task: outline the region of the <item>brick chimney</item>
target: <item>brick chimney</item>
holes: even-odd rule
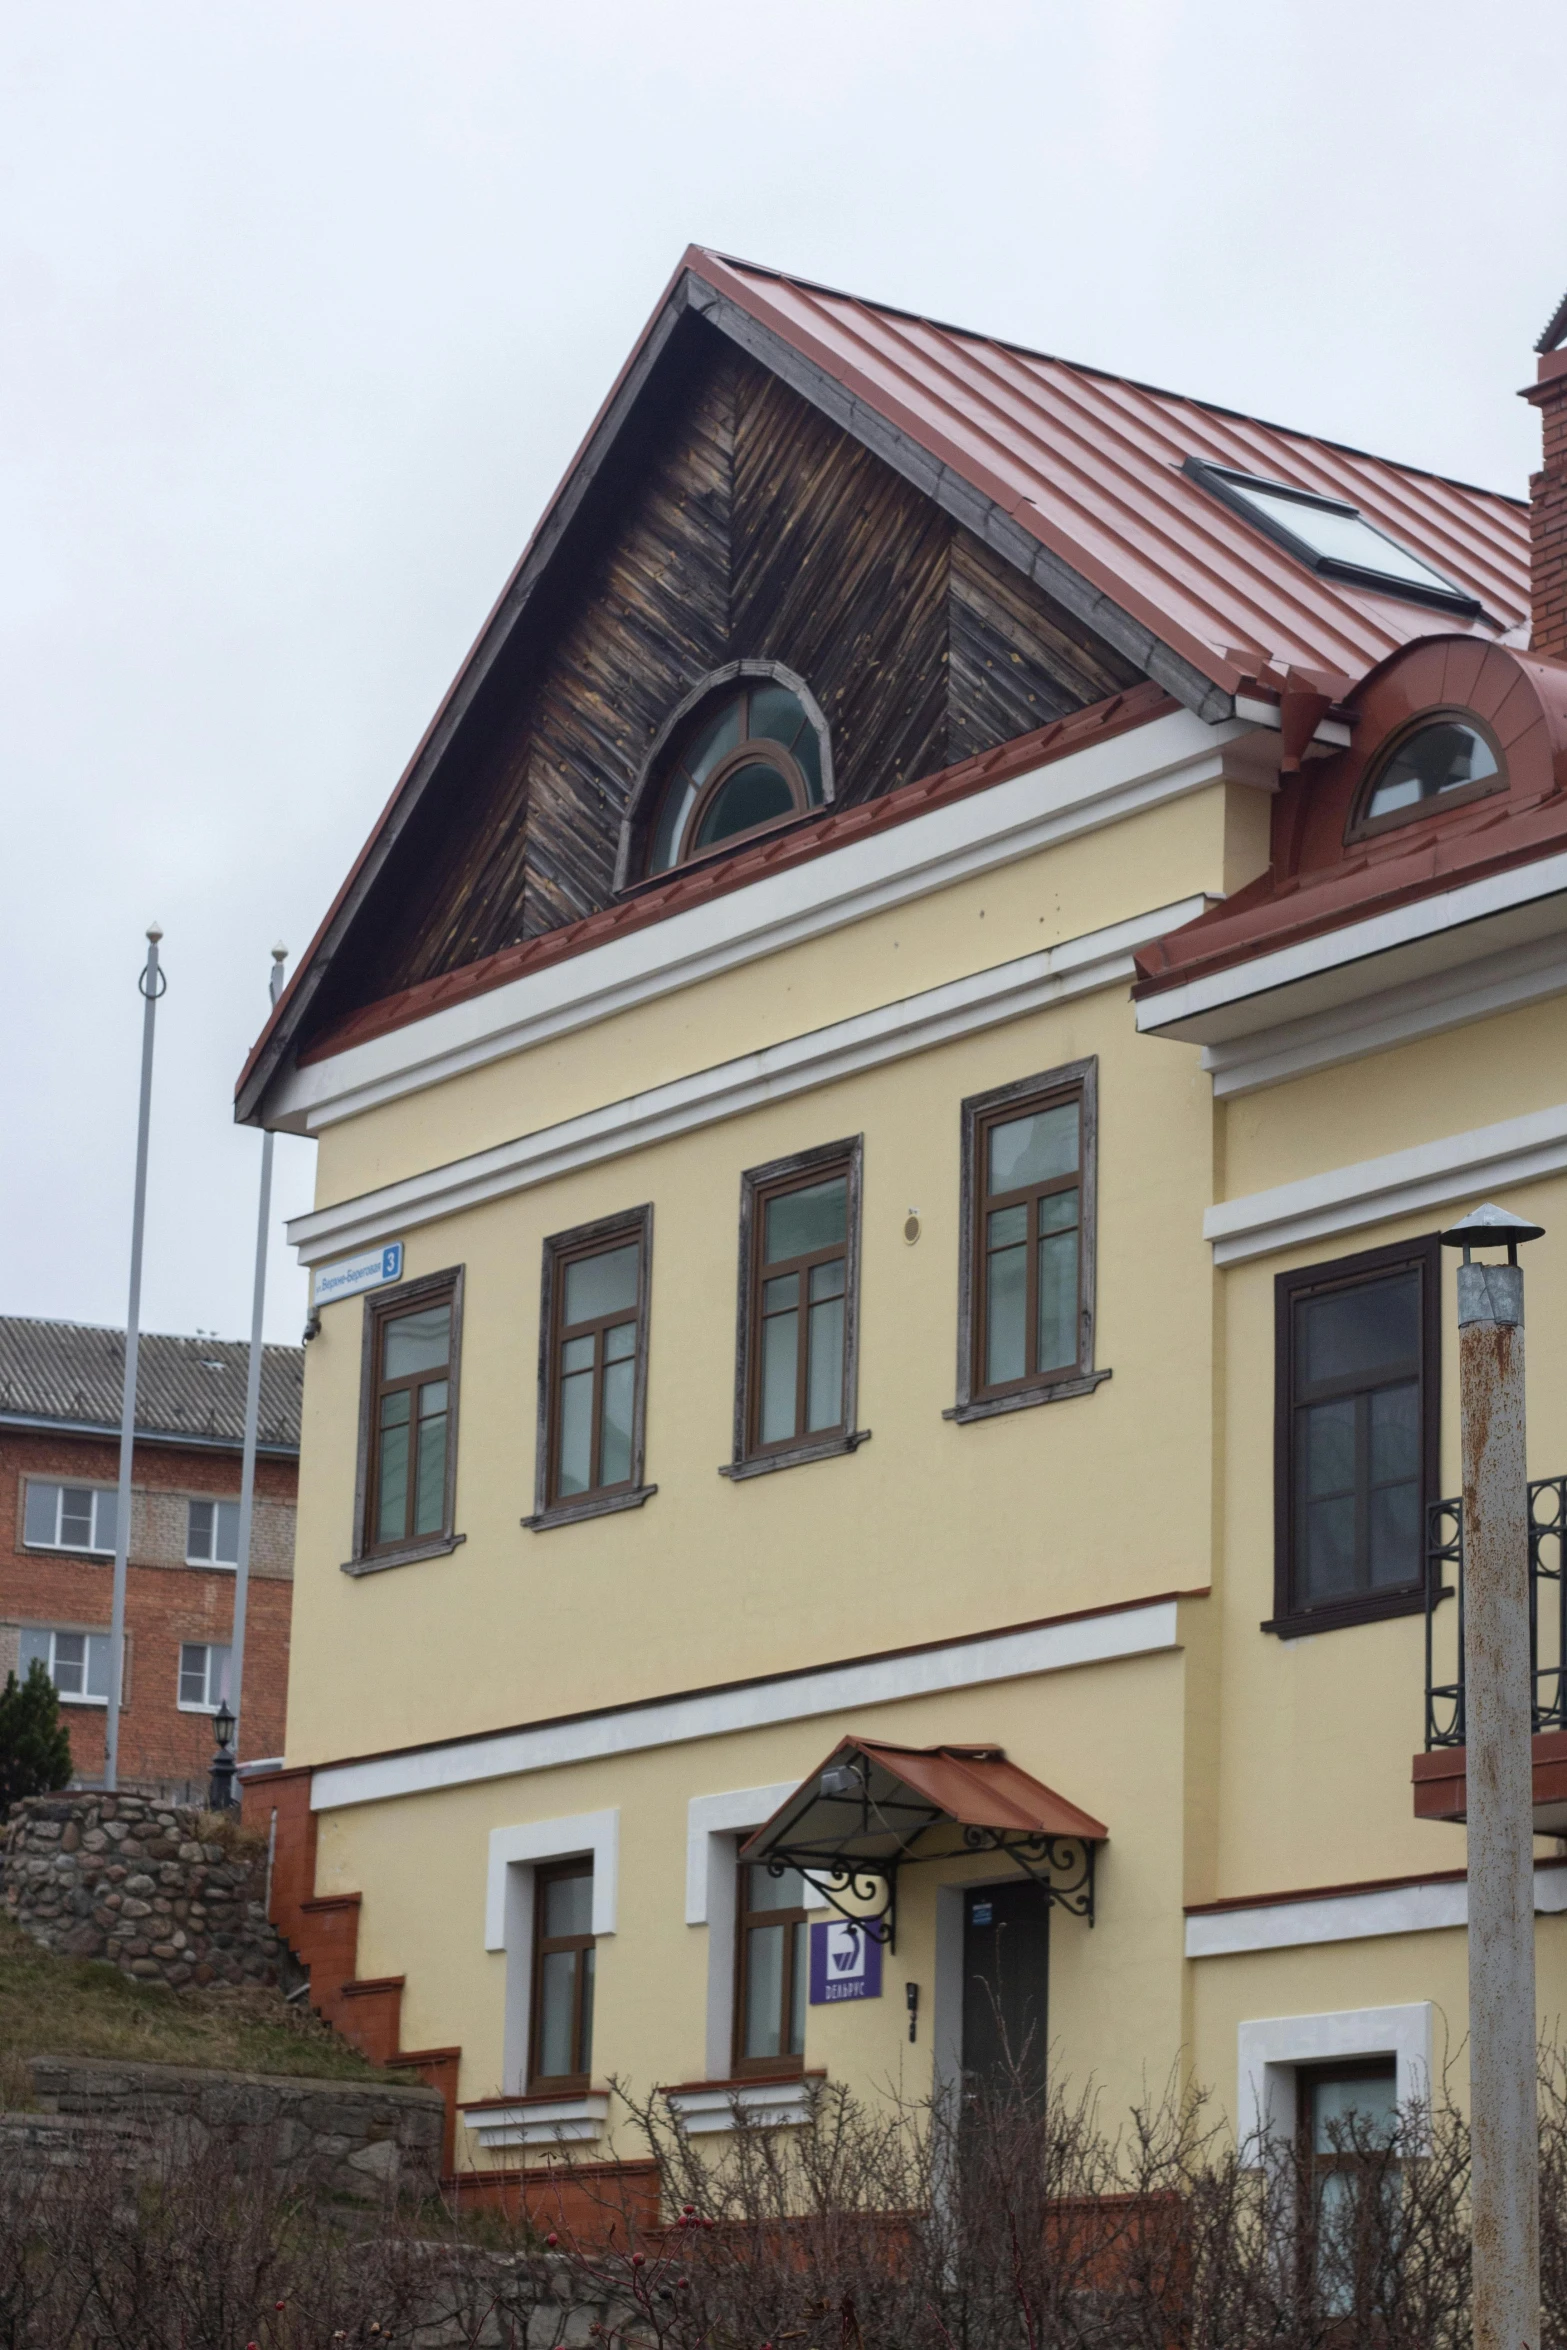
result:
[[[1567,661],[1567,347],[1567,299],[1566,295],[1538,344],[1537,382],[1521,395],[1541,412],[1543,443],[1543,468],[1530,477],[1532,651]]]

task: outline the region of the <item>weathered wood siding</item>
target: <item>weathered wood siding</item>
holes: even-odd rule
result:
[[[1136,681],[1136,671],[890,469],[764,369],[696,322],[634,470],[604,494],[542,630],[474,712],[343,950],[312,1025],[604,907],[611,895],[620,823],[653,738],[667,711],[711,670],[734,656],[777,658],[806,679],[830,721],[839,798],[858,801],[1017,735]]]

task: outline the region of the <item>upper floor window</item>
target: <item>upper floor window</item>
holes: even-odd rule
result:
[[[20,1633],[18,1679],[25,1680],[34,1661],[41,1662],[63,1701],[106,1706],[109,1697],[111,1634],[25,1626]]]
[[[1506,789],[1506,777],[1496,749],[1473,720],[1456,712],[1425,719],[1397,740],[1375,769],[1354,830],[1362,833],[1387,829],[1433,811],[1434,806],[1448,807]]]
[[[188,1505],[186,1562],[238,1566],[239,1502],[192,1498]]]
[[[228,1644],[182,1643],[180,1648],[177,1703],[180,1710],[216,1713],[221,1702],[231,1702],[230,1678],[231,1649]]]
[[[860,1147],[858,1139],[805,1152],[746,1173],[742,1185],[741,1267],[734,1458],[726,1473],[735,1476],[855,1449],[864,1435],[855,1429]]]
[[[1426,1506],[1435,1492],[1439,1353],[1437,1241],[1431,1239],[1279,1275],[1277,1282],[1276,1506],[1277,1546],[1275,1617],[1268,1629],[1300,1631],[1412,1610],[1424,1604]]]
[[[645,1503],[653,1489],[642,1484],[652,1210],[649,1206],[545,1240],[541,1306],[540,1392],[535,1514],[524,1523],[536,1528]]]
[[[26,1493],[25,1540],[29,1547],[47,1547],[112,1554],[116,1548],[117,1495],[114,1489],[84,1487],[29,1480]]]
[[[344,1564],[350,1573],[448,1551],[461,1539],[452,1532],[455,1490],[457,1373],[460,1348],[462,1277],[460,1270],[423,1277],[366,1301],[359,1477],[355,1557]]]
[[[1093,1370],[1096,1064],[1086,1061],[964,1102],[963,1252],[960,1300],[959,1419],[1060,1396],[1081,1393],[1109,1374]]]
[[[769,830],[824,803],[824,727],[800,693],[774,675],[739,680],[701,706],[675,739],[650,832],[645,871],[655,875],[726,845]]]

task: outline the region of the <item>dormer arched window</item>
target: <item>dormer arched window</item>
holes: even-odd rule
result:
[[[1379,833],[1507,788],[1506,767],[1496,743],[1472,713],[1455,710],[1424,714],[1394,739],[1372,766],[1349,837]]]
[[[808,814],[832,798],[830,747],[825,719],[802,681],[776,663],[733,663],[688,696],[661,731],[633,801],[621,881],[651,877],[768,832]],[[638,859],[630,836],[633,826],[643,845]]]

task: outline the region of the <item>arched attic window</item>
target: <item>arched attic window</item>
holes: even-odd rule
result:
[[[1471,711],[1445,710],[1425,713],[1394,736],[1373,762],[1348,831],[1350,840],[1377,834],[1508,788],[1504,757],[1490,732]]]
[[[620,884],[658,875],[791,822],[832,799],[831,752],[826,722],[804,682],[776,663],[732,663],[689,694],[660,732],[633,798],[622,854]]]

